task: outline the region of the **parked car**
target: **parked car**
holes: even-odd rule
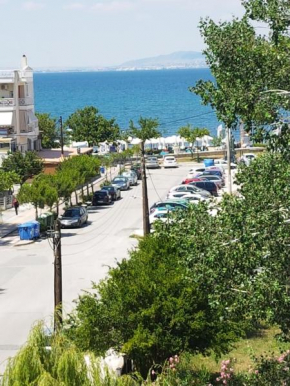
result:
[[[220,176],[211,175],[207,175],[205,176],[201,175],[199,178],[204,181],[211,181],[215,183],[217,185],[218,189],[222,189],[221,188],[226,185],[225,184],[224,180],[220,178]]]
[[[112,186],[103,186],[101,190],[108,191],[113,201],[115,201],[121,198],[121,193],[120,188]]]
[[[189,197],[195,198],[196,199],[200,201],[204,201],[205,199],[203,196],[197,193],[191,192],[193,191],[183,192],[175,192],[177,191],[168,193],[167,198],[168,199],[176,199],[180,198],[182,199],[186,199]]]
[[[166,210],[171,211],[181,209],[181,210],[185,210],[187,209],[189,204],[188,203],[186,200],[179,199],[175,199],[173,200],[166,200],[157,202],[152,205],[150,209],[150,213],[152,213],[156,211],[157,210]]]
[[[93,196],[92,203],[93,206],[101,205],[105,204],[108,205],[112,203],[112,198],[110,194],[107,190],[98,190],[100,191],[96,191]]]
[[[130,183],[128,178],[123,176],[116,176],[112,181],[112,186],[119,188],[121,190],[126,190],[130,189]]]
[[[251,153],[245,153],[245,155],[244,153],[240,159],[240,162],[242,162],[247,166],[249,166],[252,161],[256,158],[256,155]]]
[[[199,167],[197,168],[191,168],[188,173],[187,178],[193,178],[199,175],[199,173],[201,173],[205,171],[207,169],[204,167]]]
[[[215,161],[214,159],[214,164],[218,166],[220,166],[224,168],[227,168],[227,160],[221,159],[216,159]],[[238,166],[235,163],[231,162],[231,169],[234,169]]]
[[[151,224],[157,220],[160,220],[164,222],[171,222],[171,219],[167,218],[170,216],[170,211],[166,209],[162,209],[164,210],[157,210],[150,214],[149,216],[149,220],[150,224]]]
[[[196,181],[198,182],[193,182],[188,185],[190,185],[195,186],[199,188],[207,191],[213,196],[218,196],[218,189],[215,183],[210,181]]]
[[[173,156],[165,156],[164,159],[163,164],[164,168],[168,168],[173,167],[175,168],[179,166],[178,165],[175,157]]]
[[[131,166],[131,170],[135,171],[135,172],[137,175],[138,180],[141,180],[142,178],[142,173],[141,164],[134,164]]]
[[[88,217],[88,213],[86,207],[82,206],[74,206],[66,209],[64,213],[60,218],[60,223],[62,228],[69,227],[81,227],[82,225],[87,223]]]
[[[223,185],[225,183],[224,174],[217,170],[207,170],[205,171],[200,175],[199,174],[199,178],[206,176],[214,176],[214,175],[219,177],[219,178],[222,182]]]
[[[137,183],[137,179],[138,181],[137,175],[134,171],[130,170],[132,171],[126,171],[122,173],[122,177],[123,176],[129,179],[130,186],[131,185],[135,185],[136,187]]]
[[[145,161],[145,165],[147,169],[155,169],[160,167],[159,164],[157,157],[147,157]]]
[[[200,189],[200,188],[195,186],[190,183],[191,184],[183,185],[179,185],[174,187],[170,189],[169,193],[171,193],[175,191],[178,192],[190,192],[199,194],[206,198],[210,198],[211,196],[211,194],[206,190]]]
[[[182,184],[189,184],[191,182],[200,181],[202,180],[198,177],[187,178],[189,177],[185,178],[182,182]]]

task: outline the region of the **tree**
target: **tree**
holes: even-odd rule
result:
[[[106,141],[113,142],[119,138],[120,132],[119,127],[115,121],[115,119],[110,119],[108,120],[98,113],[98,109],[92,106],[89,106],[82,109],[77,110],[75,113],[71,114],[65,123],[65,126],[71,130],[71,134],[72,138],[76,141],[87,141],[90,146]]]
[[[193,159],[193,150],[195,143],[197,139],[202,137],[210,134],[208,129],[204,128],[195,128],[191,127],[191,125],[187,124],[189,125],[179,128],[178,133],[181,137],[185,138],[187,142],[191,143],[191,147],[190,147],[192,159]],[[199,158],[198,156],[198,160],[199,162]]]
[[[12,189],[14,184],[18,184],[20,180],[19,176],[17,173],[13,172],[6,172],[2,170],[0,170],[0,192],[2,192],[6,190],[10,190]]]
[[[44,113],[36,113],[36,115],[38,119],[39,129],[41,133],[41,142],[42,148],[47,149],[56,148],[60,146],[59,141],[59,136],[56,125],[56,119],[50,117],[50,114]]]
[[[209,19],[201,20],[200,29],[206,45],[204,53],[211,72],[215,78],[214,82],[200,80],[191,90],[201,97],[203,104],[210,105],[216,112],[218,119],[224,123],[227,128],[236,128],[242,120],[247,131],[255,132],[260,128],[279,120],[281,113],[281,108],[289,109],[289,101],[280,95],[268,92],[268,90],[279,89],[290,90],[290,84],[288,74],[290,69],[289,52],[290,42],[289,37],[280,32],[279,39],[274,41],[264,36],[257,35],[249,19],[249,15],[254,19],[262,18],[257,13],[258,7],[262,6],[259,12],[266,7],[276,21],[286,18],[283,10],[290,7],[280,0],[254,0],[244,2],[247,8],[247,13],[240,20],[235,18],[231,21],[217,23]],[[276,28],[272,32],[277,31],[276,26],[270,22],[270,28]],[[268,4],[276,4],[274,8]],[[278,3],[286,5],[280,7]]]
[[[23,184],[27,179],[37,175],[42,172],[43,168],[43,162],[42,160],[35,151],[28,151],[24,154],[18,151],[16,151],[3,160],[2,165],[2,169],[7,172],[14,172],[18,174],[20,178],[20,183]]]
[[[54,204],[58,203],[58,194],[56,189],[51,183],[51,177],[47,175],[41,174],[34,178],[31,184],[25,183],[22,185],[18,194],[17,197],[20,203],[32,203],[35,209],[35,217],[37,220],[38,214],[38,208],[43,208],[46,204],[51,210]]]
[[[142,141],[140,145],[141,149],[142,178],[142,186],[143,208],[143,230],[144,236],[149,234],[150,230],[149,215],[148,201],[147,188],[146,172],[145,165],[145,141],[152,138],[156,138],[160,136],[160,133],[157,128],[159,124],[157,119],[145,118],[140,117],[138,123],[139,127],[137,128],[131,120],[129,126],[128,135],[138,138]]]

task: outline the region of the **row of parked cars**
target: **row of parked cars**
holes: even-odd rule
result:
[[[175,168],[179,166],[175,157],[171,155],[167,156],[164,156],[163,161],[163,167],[166,168]],[[147,169],[155,169],[160,168],[160,165],[157,157],[153,156],[148,156],[145,161],[145,165]]]
[[[92,201],[87,204],[93,206],[104,205],[111,205],[115,201],[121,199],[121,191],[128,190],[130,189],[130,186],[136,186],[138,183],[138,179],[141,179],[141,166],[137,164],[131,166],[131,170],[126,171],[121,174],[117,176],[111,181],[111,185],[103,186],[101,189],[94,192]],[[75,227],[80,227],[88,222],[88,214],[87,207],[82,205],[83,206],[75,206],[67,208],[64,213],[60,218],[60,223],[62,228]]]
[[[172,221],[170,214],[177,209],[182,210],[186,210],[192,202],[193,204],[208,200],[214,197],[218,196],[219,189],[223,188],[225,185],[225,167],[227,167],[227,162],[222,160],[215,160],[215,165],[204,167],[191,168],[181,184],[173,187],[169,191],[165,200],[154,203],[150,209],[150,222],[151,224],[158,219],[165,222],[168,221]]]

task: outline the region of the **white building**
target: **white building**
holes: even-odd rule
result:
[[[29,150],[40,150],[41,146],[39,135],[38,121],[34,113],[34,98],[33,75],[33,70],[28,66],[26,56],[23,55],[20,70],[0,70],[0,155],[6,155],[8,151],[13,151],[18,150],[22,152]]]

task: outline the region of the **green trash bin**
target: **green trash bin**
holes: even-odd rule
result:
[[[47,230],[52,228],[54,223],[54,214],[50,212],[45,212],[38,216],[37,220],[40,224],[40,231],[42,232],[46,232]]]

